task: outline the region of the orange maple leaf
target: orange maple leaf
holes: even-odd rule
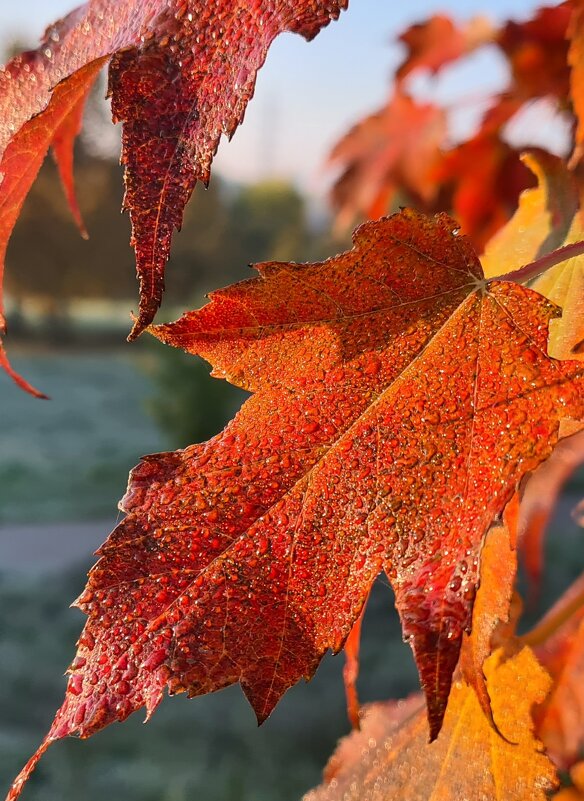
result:
[[[358,218],[367,217],[374,219],[385,214],[398,195],[404,195],[420,208],[430,208],[438,190],[436,183],[430,176],[446,136],[446,116],[444,111],[433,104],[417,102],[400,90],[396,90],[386,106],[359,122],[335,145],[328,159],[328,166],[341,168],[341,175],[335,182],[330,194],[332,205],[337,211],[337,226],[347,228]]]
[[[198,695],[239,681],[261,722],[290,685],[313,673],[327,649],[340,651],[381,569],[392,582],[405,636],[413,648],[427,702],[432,739],[440,729],[464,632],[470,628],[481,544],[493,518],[501,513],[519,481],[551,453],[563,417],[584,418],[584,365],[574,361],[556,362],[545,353],[548,324],[558,311],[546,299],[515,283],[485,280],[472,246],[445,214],[431,220],[411,210],[358,228],[352,250],[326,262],[309,265],[271,263],[258,266],[261,276],[214,293],[208,305],[176,322],[151,329],[158,338],[203,356],[214,365],[214,373],[254,393],[231,423],[208,443],[145,458],[134,471],[122,507],[127,516],[105,543],[78,605],[89,615],[71,671],[66,698],[45,741],[14,786],[13,799],[43,751],[53,740],[75,733],[85,737],[145,706],[151,715],[166,690]]]

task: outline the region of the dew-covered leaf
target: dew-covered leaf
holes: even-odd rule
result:
[[[558,310],[541,296],[515,283],[483,280],[481,266],[467,238],[455,234],[456,224],[444,214],[433,220],[408,210],[357,229],[352,250],[326,262],[304,265],[280,263],[260,264],[258,277],[212,294],[209,304],[174,323],[151,329],[159,339],[205,357],[217,375],[254,393],[223,432],[206,443],[145,458],[133,472],[122,508],[128,515],[106,541],[78,604],[88,618],[71,671],[67,693],[40,753],[53,740],[75,733],[85,737],[145,706],[151,715],[166,690],[198,695],[239,681],[261,722],[285,691],[302,677],[311,677],[327,649],[339,652],[358,617],[376,576],[385,570],[394,590],[404,634],[413,648],[427,702],[431,738],[439,733],[464,632],[470,628],[481,544],[494,517],[501,513],[522,477],[550,455],[564,417],[584,418],[584,366],[578,361],[553,361],[545,352],[548,324]],[[16,784],[14,798],[38,757],[37,753]]]
[[[25,197],[51,143],[54,147],[64,184],[78,223],[81,219],[72,192],[71,145],[78,130],[83,99],[101,67],[110,57],[109,82],[114,119],[124,121],[122,160],[125,166],[125,207],[130,213],[140,288],[140,310],[131,336],[137,336],[152,320],[163,295],[165,265],[169,257],[172,234],[182,223],[183,210],[198,180],[208,182],[212,161],[222,135],[232,135],[242,119],[255,87],[256,76],[275,37],[285,31],[296,32],[309,39],[347,7],[348,0],[211,0],[91,0],[48,29],[38,49],[17,56],[0,71],[0,173],[4,176],[0,188],[0,276],[9,237]],[[0,334],[4,333],[1,299],[0,294]]]

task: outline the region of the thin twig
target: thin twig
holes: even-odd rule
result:
[[[565,606],[561,606],[557,611],[553,610],[549,613],[533,628],[519,638],[520,642],[531,647],[536,647],[541,645],[563,625],[576,612],[584,605],[584,589],[581,589]]]

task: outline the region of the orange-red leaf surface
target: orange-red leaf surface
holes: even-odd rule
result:
[[[398,89],[384,108],[362,120],[337,143],[329,157],[329,166],[339,167],[342,171],[331,192],[331,201],[337,212],[337,225],[347,227],[360,217],[378,218],[387,212],[398,193],[405,193],[411,202],[422,208],[429,207],[439,189],[430,178],[430,173],[440,154],[440,148],[446,136],[446,116],[443,110],[431,104],[420,104]]]
[[[128,515],[106,542],[78,604],[89,616],[71,672],[66,698],[43,745],[74,732],[86,736],[144,706],[151,714],[166,690],[198,695],[239,681],[261,721],[289,686],[313,672],[327,649],[339,652],[361,610],[375,577],[384,569],[393,585],[404,634],[413,647],[427,701],[432,738],[440,728],[463,635],[470,626],[481,544],[493,518],[501,512],[523,476],[551,453],[563,417],[584,418],[584,366],[577,361],[556,362],[546,355],[547,326],[558,310],[542,297],[515,283],[483,281],[481,267],[468,240],[453,233],[456,224],[444,215],[433,220],[407,211],[357,229],[353,250],[328,261],[311,265],[272,263],[259,265],[260,276],[215,293],[207,306],[153,332],[162,340],[200,354],[214,365],[214,373],[254,393],[223,432],[205,444],[146,458],[134,471],[122,507]],[[16,784],[15,798],[37,755]]]
[[[406,57],[396,72],[396,78],[400,81],[416,70],[427,69],[434,74],[446,65],[470,53],[481,45],[493,40],[496,31],[486,17],[475,17],[465,24],[457,25],[446,15],[438,14],[421,23],[412,26],[399,36],[399,40],[404,43],[407,49]]]
[[[347,5],[348,0],[216,0],[91,0],[48,29],[39,49],[14,58],[0,73],[0,172],[5,176],[0,188],[0,265],[18,212],[50,144],[54,144],[65,186],[78,218],[72,190],[70,157],[71,141],[78,128],[82,101],[102,63],[113,54],[109,81],[114,119],[124,121],[122,159],[125,166],[126,193],[125,204],[130,213],[141,288],[140,312],[132,335],[137,335],[152,319],[162,298],[164,267],[168,258],[173,230],[181,225],[183,210],[197,180],[209,181],[211,163],[223,133],[231,136],[242,119],[255,85],[256,75],[274,38],[283,31],[295,31],[310,39]]]
[[[372,704],[363,719],[361,733],[354,732],[342,742],[325,775],[325,784],[305,796],[304,801],[418,801],[546,801],[548,792],[558,785],[555,770],[533,733],[532,706],[543,701],[550,684],[549,678],[528,649],[504,662],[499,652],[490,658],[486,667],[496,723],[507,741],[492,728],[480,710],[476,696],[468,685],[457,683],[453,688],[441,733],[432,747],[427,745],[423,711],[414,711],[413,701],[400,707],[393,704]]]

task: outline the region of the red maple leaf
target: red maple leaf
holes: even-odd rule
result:
[[[425,21],[412,26],[399,36],[399,40],[405,44],[407,49],[406,57],[395,73],[399,82],[418,69],[426,69],[435,74],[448,64],[471,52],[494,39],[496,32],[489,20],[483,17],[476,17],[462,25],[458,25],[448,16],[439,14],[431,17]]]
[[[509,219],[516,209],[521,192],[536,184],[534,176],[523,162],[519,151],[507,143],[502,136],[503,128],[518,110],[521,104],[512,96],[504,96],[486,114],[477,133],[451,150],[443,153],[441,159],[436,162],[429,178],[441,187],[441,197],[450,197],[449,205],[459,222],[463,233],[469,236],[480,253],[492,237]]]
[[[359,217],[377,218],[385,214],[400,193],[408,198],[409,202],[422,209],[430,210],[439,188],[432,176],[432,171],[440,156],[440,148],[447,136],[446,112],[431,103],[419,103],[398,89],[384,108],[360,121],[336,144],[328,159],[329,166],[341,167],[342,173],[331,190],[331,201],[337,212],[337,224],[346,228]]]
[[[547,327],[559,310],[541,296],[515,283],[485,279],[469,240],[453,233],[456,224],[443,214],[434,220],[407,211],[357,229],[352,250],[326,262],[309,265],[270,263],[259,266],[259,277],[214,293],[209,305],[153,332],[161,339],[201,355],[214,365],[214,373],[254,393],[223,432],[206,443],[145,458],[134,471],[122,505],[127,516],[105,543],[78,604],[88,617],[63,703],[46,739],[14,785],[10,798],[15,798],[43,751],[56,739],[75,733],[85,737],[145,706],[151,715],[166,691],[198,695],[239,681],[261,722],[292,683],[312,675],[326,650],[340,651],[376,577],[384,569],[393,586],[405,636],[413,647],[428,705],[431,737],[440,729],[463,634],[470,626],[481,542],[493,518],[501,512],[523,476],[549,455],[564,417],[584,418],[584,366],[578,361],[555,361],[546,355]]]
[[[131,336],[135,337],[151,321],[162,299],[164,268],[169,255],[172,234],[181,224],[184,207],[198,179],[208,183],[212,161],[222,133],[231,136],[241,121],[254,89],[256,75],[275,36],[285,31],[297,32],[309,39],[347,6],[348,0],[211,0],[91,0],[48,29],[39,49],[17,56],[0,73],[0,172],[5,176],[0,189],[0,277],[7,243],[25,197],[52,142],[76,216],[71,179],[71,147],[78,128],[83,102],[102,64],[113,55],[108,78],[114,119],[124,121],[122,160],[125,166],[126,206],[130,213],[141,288],[140,311]],[[0,334],[5,332],[0,294]],[[7,365],[5,354],[0,350],[0,364]]]
[[[522,22],[509,21],[500,30],[492,29],[485,20],[478,18],[464,25],[457,24],[445,15],[437,15],[408,29],[400,38],[407,45],[407,56],[395,72],[399,91],[403,94],[403,81],[412,73],[424,68],[434,73],[485,43],[493,42],[508,62],[511,74],[508,87],[502,94],[495,96],[476,134],[449,151],[440,153],[447,118],[446,110],[409,101],[416,113],[407,115],[393,98],[385,108],[363,119],[338,142],[329,159],[335,163],[343,163],[344,171],[332,189],[331,198],[341,226],[345,226],[357,217],[375,218],[388,211],[392,200],[402,192],[408,201],[427,212],[447,211],[452,213],[480,251],[517,208],[519,194],[534,183],[517,150],[506,141],[504,128],[513,116],[532,99],[553,96],[562,111],[570,107],[570,74],[575,108],[580,102],[582,25],[571,1],[539,9],[532,18]],[[570,73],[567,35],[570,30],[572,34]],[[411,181],[410,163],[415,165],[417,180]],[[442,137],[437,137],[437,119],[442,123]]]
[[[573,11],[573,2],[569,0],[554,6],[544,7],[537,10],[532,18],[522,22],[508,21],[502,29],[497,38],[497,43],[509,60],[512,72],[513,92],[524,100],[551,95],[555,96],[564,106],[569,96],[570,72],[568,61],[568,41],[567,36]]]

